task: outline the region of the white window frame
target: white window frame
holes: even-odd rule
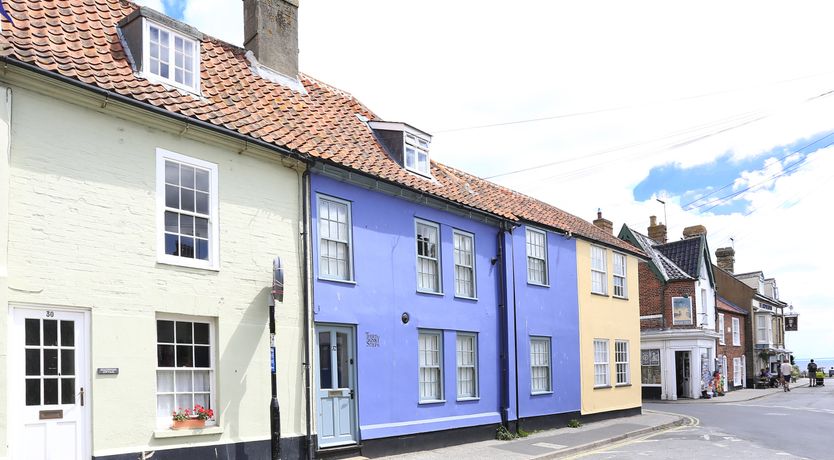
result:
[[[475,241],[474,234],[460,230],[455,229],[453,232],[453,239],[454,263],[455,269],[454,273],[455,279],[455,296],[470,299],[476,299],[477,295],[475,259]],[[461,284],[466,282],[460,279],[459,274],[462,270],[464,272],[468,271],[471,279],[467,286],[462,286],[471,290],[471,295],[467,295],[465,292],[461,292]],[[469,256],[471,263],[468,265],[459,262],[465,262],[465,258],[458,255],[465,256],[466,254],[465,248],[459,248],[458,241],[470,240],[470,247]]]
[[[740,337],[740,319],[737,317],[732,317],[731,323],[732,333],[732,346],[741,346]]]
[[[612,271],[613,277],[613,296],[615,297],[624,299],[628,297],[627,274],[627,262],[628,260],[626,255],[618,252],[612,251],[613,257],[613,267]],[[617,293],[619,289],[621,292]]]
[[[742,358],[736,356],[733,360],[733,386],[742,386],[742,371],[743,367],[742,362]]]
[[[530,336],[530,374],[531,394],[545,394],[552,393],[553,389],[552,368],[552,357],[551,338],[543,336]],[[546,378],[545,385],[540,387],[536,385],[537,380],[534,376],[536,369],[544,369]]]
[[[403,134],[403,163],[406,169],[424,176],[430,176],[430,159],[429,155],[430,141],[422,136],[405,131]],[[413,157],[409,160],[409,149],[413,150]],[[420,157],[425,157],[425,163],[421,165]]]
[[[157,147],[156,153],[157,243],[157,261],[161,263],[202,269],[219,270],[220,262],[219,248],[218,187],[218,168],[216,164],[190,157]],[[166,206],[166,160],[184,165],[209,171],[209,214],[207,215]],[[209,255],[208,260],[199,259],[167,254],[165,250],[165,211],[175,212],[179,215],[188,215],[208,219],[208,245]]]
[[[527,260],[527,282],[534,285],[545,286],[549,286],[548,265],[548,255],[547,232],[533,228],[527,227],[525,237]],[[531,259],[541,261],[543,266],[541,277],[542,281],[532,279],[531,274]],[[531,235],[541,236],[542,246],[536,242],[532,241]],[[544,256],[542,257],[535,253],[531,253],[531,249],[540,249]]]
[[[201,45],[200,41],[192,37],[187,36],[170,28],[161,25],[146,18],[143,18],[143,37],[142,76],[152,81],[167,84],[192,93],[200,94],[201,90],[201,74],[200,61]],[[167,33],[169,38],[167,43],[168,53],[169,77],[165,77],[156,73],[152,73],[150,69],[151,59],[151,27]],[[193,85],[190,86],[175,80],[175,64],[176,60],[175,47],[175,41],[177,37],[187,42],[193,43],[192,67],[193,79]]]
[[[458,332],[456,336],[456,376],[457,400],[473,400],[479,398],[478,374],[478,339],[477,334],[473,333]],[[462,378],[463,372],[471,372],[472,380],[472,391],[469,395],[462,391]],[[461,348],[468,340],[471,345],[471,351]],[[470,355],[467,360],[467,354]]]
[[[761,344],[769,344],[771,340],[771,335],[770,331],[771,327],[771,322],[770,315],[758,314],[756,317],[756,343]]]
[[[598,246],[591,245],[591,292],[595,294],[607,295],[608,276],[607,271],[607,249]]]
[[[616,385],[628,385],[631,383],[630,378],[630,346],[628,340],[615,340],[615,361]]]
[[[317,214],[318,246],[317,250],[318,254],[318,276],[322,279],[337,281],[354,281],[352,230],[352,203],[348,201],[333,197],[319,194],[317,197]],[[336,205],[345,206],[346,210],[346,235],[345,239],[340,239],[331,237],[325,238],[322,231],[322,207],[324,202],[332,203]],[[345,245],[346,264],[346,277],[340,277],[335,275],[324,273],[323,266],[323,261],[324,255],[321,249],[323,241],[332,242]],[[336,222],[337,225],[342,223],[331,219],[327,222]]]
[[[718,315],[718,324],[719,340],[719,344],[721,345],[725,345],[725,332],[726,334],[725,325],[725,321],[724,314],[720,313]]]
[[[415,239],[416,273],[417,291],[422,293],[439,294],[443,294],[442,275],[441,252],[442,249],[441,242],[440,224],[420,219],[415,219]],[[436,257],[433,258],[428,256],[420,255],[418,232],[421,225],[433,228],[435,229],[437,241],[434,242],[436,247]],[[421,260],[433,261],[435,265],[435,279],[436,289],[433,290],[429,288],[422,287],[421,274]]]
[[[695,319],[693,313],[692,296],[686,297],[682,296],[680,297],[676,296],[672,298],[672,313],[673,325],[690,325],[694,324]],[[688,303],[689,314],[689,318],[685,320],[679,320],[675,319],[674,314],[676,309],[675,304],[676,299],[685,299]]]
[[[594,387],[597,388],[610,386],[610,364],[609,359],[610,354],[609,347],[609,339],[594,339],[593,343],[594,357]]]
[[[155,402],[161,394],[185,394],[190,393],[185,391],[177,392],[175,387],[175,392],[159,392],[160,379],[158,375],[162,372],[174,372],[174,386],[177,381],[176,376],[177,372],[191,371],[208,371],[209,377],[209,403],[215,414],[214,420],[206,420],[206,426],[217,426],[220,415],[216,400],[217,394],[216,381],[216,368],[217,362],[215,358],[217,341],[215,319],[210,317],[204,317],[162,313],[157,313],[154,323],[156,327],[159,321],[171,321],[175,322],[174,329],[176,334],[176,322],[185,322],[194,323],[209,324],[209,367],[187,367],[179,366],[171,367],[160,367],[157,357],[155,369],[157,376],[154,388]],[[172,424],[172,417],[170,413],[163,416],[158,415],[158,403],[157,401],[156,420],[156,429],[161,430],[167,430]],[[158,353],[157,349],[158,345],[177,345],[175,336],[173,343],[165,342],[160,342],[155,327],[154,340],[154,353]],[[176,395],[173,411],[180,407],[187,408],[176,404]],[[192,388],[190,392],[192,396],[197,393],[194,389],[192,380]],[[193,405],[187,409],[193,409]],[[192,345],[194,344],[192,336]]]
[[[443,359],[444,355],[443,346],[443,336],[442,331],[436,330],[419,329],[418,332],[418,395],[419,403],[433,403],[444,402],[444,384]],[[437,395],[424,395],[424,390],[425,385],[434,384],[429,380],[423,378],[427,374],[423,372],[424,369],[429,370],[435,370],[437,373]],[[424,338],[435,338],[437,341],[437,350],[424,348]],[[437,353],[437,363],[432,363],[427,361],[428,353]]]

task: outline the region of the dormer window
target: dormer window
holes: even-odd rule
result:
[[[199,67],[198,56],[198,46],[195,41],[146,21],[148,42],[148,53],[143,57],[148,63],[147,70],[152,74],[191,91],[197,91],[195,72]]]
[[[391,157],[407,170],[426,177],[431,177],[429,151],[431,140],[431,135],[404,123],[379,121],[369,121],[368,125],[374,133],[377,139]]]
[[[429,175],[429,156],[428,152],[429,146],[429,142],[425,139],[412,134],[405,133],[405,168],[423,175]]]
[[[166,84],[193,93],[200,93],[200,44],[202,37],[201,33],[192,27],[174,20],[146,7],[141,7],[119,22],[119,30],[124,42],[127,53],[131,58],[132,64],[139,75],[153,82]]]

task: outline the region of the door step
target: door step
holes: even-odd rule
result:
[[[339,446],[328,448],[322,448],[316,451],[316,458],[331,460],[364,460],[368,458],[361,455],[362,444],[353,444],[345,446]]]

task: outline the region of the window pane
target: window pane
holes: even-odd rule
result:
[[[176,321],[176,343],[193,343],[192,334],[192,324],[194,324],[190,322]]]
[[[181,186],[193,189],[195,188],[195,168],[191,166],[185,165],[180,165]]]
[[[209,256],[209,249],[208,240],[202,239],[196,239],[196,258],[202,260],[208,260]]]
[[[157,342],[174,343],[174,321],[157,320]]]
[[[180,233],[184,235],[194,235],[194,217],[187,215],[180,215]]]
[[[330,332],[319,332],[319,356],[320,378],[320,384],[321,388],[333,388],[332,381],[332,371],[330,347],[331,347],[330,340]]]
[[[50,379],[44,379],[43,383],[44,385],[44,405],[56,405],[59,403],[58,392],[58,378],[52,378]]]
[[[174,395],[157,395],[157,417],[170,417],[175,410],[174,399]]]
[[[194,344],[202,344],[209,345],[209,330],[210,332],[209,324],[196,322],[193,323],[194,339]]]
[[[210,367],[210,347],[206,346],[194,346],[194,367],[206,368]]]
[[[75,378],[61,378],[61,404],[75,404]]]
[[[40,320],[38,319],[27,318],[25,321],[25,345],[40,345]]]
[[[174,345],[157,345],[158,352],[157,350],[158,357],[157,358],[158,361],[157,366],[160,367],[175,367],[174,350]]]
[[[43,371],[44,375],[58,375],[58,349],[44,349],[43,351],[44,367]]]
[[[194,385],[194,391],[201,391],[206,392],[210,391],[210,371],[193,371]]]
[[[205,215],[209,214],[209,194],[201,192],[196,192],[196,212],[201,214],[205,214]]]
[[[205,192],[209,191],[210,178],[210,174],[207,170],[197,169],[196,172],[196,189]]]
[[[30,376],[41,376],[41,353],[40,349],[26,349],[25,352],[25,375]]]
[[[194,403],[195,405],[199,404],[205,408],[210,408],[210,403],[209,394],[195,394],[194,397]]]
[[[26,393],[25,397],[27,406],[40,405],[41,397],[41,392],[40,379],[26,379]]]
[[[192,392],[185,394],[175,394],[175,407],[184,409],[187,408],[192,410],[194,405],[193,396]]]
[[[174,371],[157,371],[157,392],[162,393],[170,392],[174,392]]]
[[[74,321],[61,321],[61,346],[69,347],[74,346]]]
[[[187,345],[176,345],[176,367],[193,367],[193,346]]]
[[[192,371],[177,371],[175,377],[175,388],[177,393],[188,392],[193,391],[192,378]]]
[[[165,253],[171,255],[179,255],[179,249],[178,247],[179,239],[177,235],[166,233],[165,236]]]
[[[181,209],[187,211],[193,212],[195,209],[195,198],[194,196],[195,192],[191,190],[183,188],[181,191]]]
[[[180,255],[184,257],[190,258],[194,258],[194,239],[190,237],[180,237]]]
[[[165,182],[169,184],[178,185],[179,183],[179,164],[171,161],[165,161]]]
[[[202,218],[195,218],[195,235],[200,238],[208,238],[208,219]]]
[[[43,346],[58,346],[58,320],[43,320]]]
[[[165,185],[165,191],[166,207],[178,209],[180,208],[179,201],[179,196],[180,190],[178,187],[171,185]]]
[[[337,355],[338,367],[337,382],[338,388],[348,388],[349,368],[347,348],[348,346],[347,338],[347,334],[339,332],[336,333],[337,342]]]
[[[75,374],[74,361],[75,350],[71,349],[62,349],[60,352],[60,361],[61,375],[69,376]]]

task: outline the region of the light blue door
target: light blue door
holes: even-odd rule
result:
[[[318,325],[316,329],[316,340],[318,411],[318,435],[319,447],[331,447],[356,443],[356,418],[354,340],[353,329],[349,327]]]

